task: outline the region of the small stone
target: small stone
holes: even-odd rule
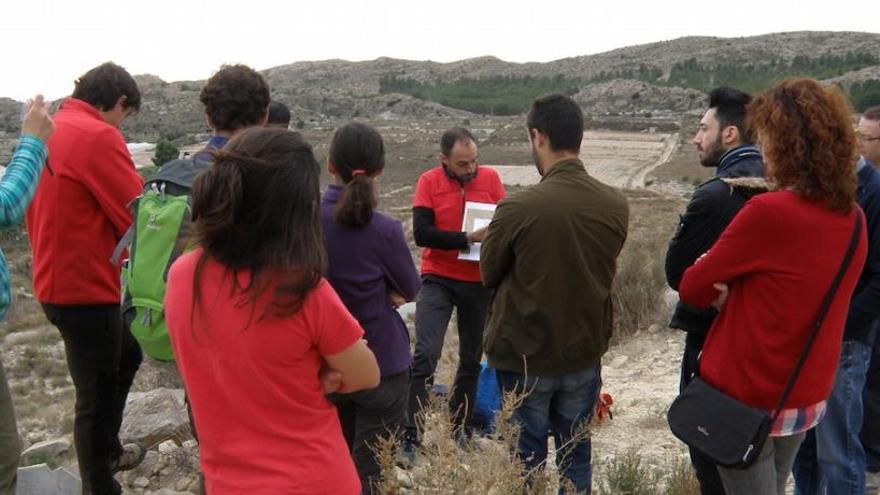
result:
[[[139,477],[134,480],[133,485],[134,487],[144,489],[148,488],[150,484],[150,480],[145,477]]]
[[[203,493],[203,491],[201,485],[201,480],[197,479],[190,483],[190,484],[188,488],[188,491],[194,493]]]
[[[399,484],[403,487],[408,488],[412,488],[413,484],[412,474],[405,470],[395,465],[395,470],[396,478]]]
[[[194,451],[198,449],[198,443],[195,439],[191,439],[184,442],[183,441],[182,447],[186,448],[188,450]]]
[[[158,450],[160,454],[170,454],[177,450],[178,448],[177,444],[172,440],[167,440],[158,445]]]
[[[619,369],[625,366],[625,364],[629,361],[629,357],[624,355],[622,355],[617,357],[611,361],[610,366],[613,368]]]
[[[39,463],[53,463],[70,450],[70,443],[63,438],[44,441],[37,443],[31,446],[22,453],[21,458],[27,465]]]
[[[184,477],[180,479],[175,483],[175,489],[179,491],[184,491],[188,490],[189,487],[192,482],[192,479],[188,477]]]

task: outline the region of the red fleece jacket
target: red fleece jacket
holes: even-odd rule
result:
[[[120,302],[120,270],[110,262],[113,249],[132,221],[128,204],[141,193],[142,183],[119,130],[102,120],[97,109],[82,100],[67,98],[53,118],[56,130],[48,141],[50,171],[45,167],[33,201],[27,213],[27,226],[33,254],[34,287],[37,300],[46,303],[64,305],[111,304]]]

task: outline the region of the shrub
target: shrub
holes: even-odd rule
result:
[[[156,146],[154,157],[152,158],[152,162],[155,166],[159,167],[171,160],[177,159],[179,155],[179,149],[170,141],[164,139],[160,139]]]

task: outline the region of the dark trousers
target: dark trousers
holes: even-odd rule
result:
[[[700,485],[701,495],[725,495],[725,491],[716,465],[707,457],[693,448],[689,448],[690,458]],[[684,353],[682,361],[682,367],[680,387],[682,391],[698,373],[698,358],[705,340],[705,336],[694,333],[687,333]]]
[[[415,435],[418,424],[417,418],[421,408],[426,403],[428,386],[432,385],[437,365],[441,355],[444,340],[453,309],[456,308],[459,340],[459,361],[450,399],[450,407],[454,424],[459,428],[468,423],[475,403],[477,384],[481,369],[482,341],[490,292],[480,283],[463,282],[427,274],[423,279],[416,305],[416,341],[409,398],[407,423],[410,435]]]
[[[15,495],[16,489],[17,472],[21,450],[21,444],[17,427],[11,394],[6,380],[2,361],[0,361],[0,495]]]
[[[68,367],[76,392],[74,430],[74,442],[85,495],[120,494],[122,489],[111,473],[111,464],[123,451],[118,436],[127,396],[142,357],[140,347],[128,331],[124,331],[119,305],[64,306],[43,304],[43,310],[51,323],[58,328],[64,341]]]
[[[861,439],[865,450],[867,471],[874,472],[880,472],[880,333],[878,333],[873,347],[873,351],[863,394],[864,420],[861,433]]]
[[[402,432],[406,422],[406,407],[411,373],[407,371],[382,378],[378,387],[349,394],[335,394],[330,398],[336,405],[344,436],[353,458],[362,484],[362,494],[380,494],[381,470],[376,450],[380,440],[384,438],[391,438]]]

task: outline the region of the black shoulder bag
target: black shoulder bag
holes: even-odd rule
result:
[[[672,433],[687,445],[701,452],[718,465],[726,468],[747,469],[755,460],[763,447],[772,425],[780,413],[785,402],[793,388],[818,333],[836,292],[857,247],[861,232],[861,213],[857,211],[855,228],[847,251],[837,274],[825,296],[810,335],[771,417],[766,411],[748,406],[718,390],[698,377],[694,378],[673,402],[668,413],[667,418]]]

